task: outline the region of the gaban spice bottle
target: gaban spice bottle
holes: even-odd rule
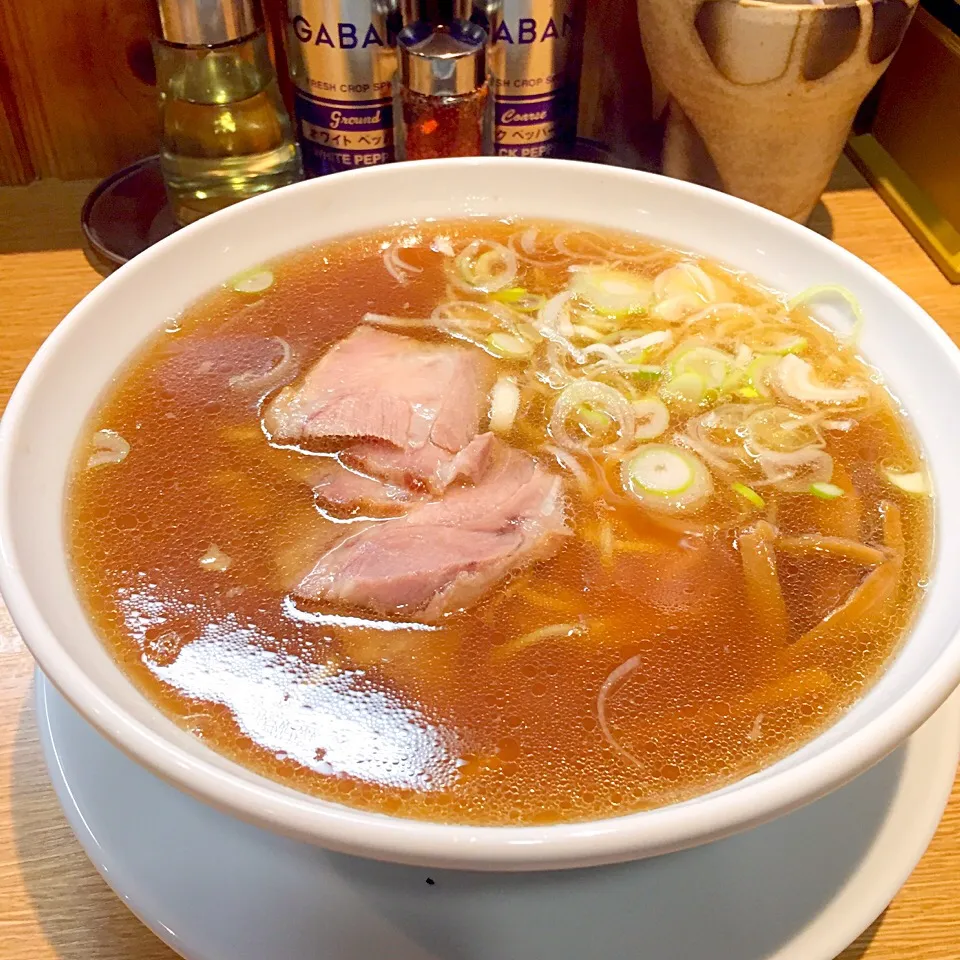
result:
[[[313,177],[341,170],[387,163],[395,159],[392,84],[396,66],[395,38],[400,25],[400,15],[395,0],[288,0],[288,27],[287,48],[290,76],[295,89],[295,109],[305,173]]]
[[[445,157],[475,156],[490,152],[490,100],[486,64],[487,34],[480,26],[465,20],[454,20],[447,24],[436,24],[420,21],[404,28],[398,38],[400,64],[398,95],[400,110],[398,126],[400,159],[412,160]]]
[[[502,7],[487,0],[486,6],[495,13],[488,13],[494,53],[491,61],[495,104],[495,154],[511,156],[570,156],[576,139],[586,0],[503,0]],[[475,15],[481,12],[482,3],[474,2]]]

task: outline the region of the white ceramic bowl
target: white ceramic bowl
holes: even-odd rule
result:
[[[952,422],[960,402],[960,353],[930,318],[895,286],[853,256],[802,226],[736,199],[685,183],[613,168],[542,160],[479,159],[402,164],[348,173],[287,188],[212,216],[159,243],[106,280],[66,317],[38,353],[17,387],[0,427],[0,587],[21,634],[48,677],[91,723],[139,762],[181,788],[261,826],[345,852],[420,865],[493,870],[543,869],[600,864],[654,855],[719,838],[789,811],[836,788],[882,758],[932,714],[960,680],[960,603],[955,596],[960,575],[960,433]],[[520,214],[629,229],[740,267],[788,294],[818,283],[841,283],[857,295],[868,318],[862,346],[906,407],[927,455],[937,491],[936,564],[922,611],[905,645],[882,679],[839,722],[787,759],[730,787],[681,804],[598,822],[527,828],[479,828],[414,822],[363,812],[303,796],[237,767],[164,718],[127,680],[95,637],[74,592],[64,546],[64,488],[72,452],[85,418],[124,361],[148,334],[228,277],[250,266],[320,240],[403,221],[453,217]],[[827,322],[848,322],[826,310]]]

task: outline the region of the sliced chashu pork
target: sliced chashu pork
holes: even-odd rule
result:
[[[475,484],[449,487],[442,498],[415,505],[405,516],[369,525],[342,540],[323,555],[293,591],[302,598],[338,601],[367,608],[381,614],[405,613],[431,622],[473,603],[497,582],[526,564],[552,556],[567,532],[561,479],[545,470],[530,456],[495,439],[490,463]]]
[[[325,512],[339,518],[355,517],[359,515],[377,518],[395,516],[405,513],[413,504],[425,499],[425,495],[403,486],[399,486],[353,472],[333,460],[313,483],[313,492],[317,502]]]
[[[488,465],[492,436],[476,437],[491,375],[489,360],[477,351],[454,344],[432,344],[363,326],[330,349],[297,384],[283,389],[266,408],[263,420],[272,437],[293,443],[342,438],[353,441],[340,452],[341,468],[327,473],[314,491],[323,507],[348,516],[368,511],[375,516],[390,515],[423,492],[439,493],[457,479],[475,479]]]
[[[313,484],[314,495],[323,509],[340,517],[363,515],[374,517],[392,516],[405,512],[412,505],[427,499],[429,493],[441,493],[453,483],[476,483],[489,467],[496,442],[494,434],[477,435],[462,451],[452,455],[429,444],[417,451],[403,450],[384,444],[364,443],[348,448],[339,454],[339,458],[326,465]]]
[[[362,325],[330,349],[297,384],[286,387],[268,404],[263,418],[270,435],[279,441],[296,442],[334,438],[358,438],[381,441],[397,449],[416,451],[428,445],[453,453],[462,450],[477,433],[489,381],[486,358],[478,351],[457,345],[427,343]]]
[[[429,443],[418,450],[396,448],[384,443],[369,442],[353,445],[342,452],[339,457],[344,463],[368,476],[380,478],[387,484],[435,493],[440,493],[457,480],[475,482],[488,470],[497,440],[491,432],[475,436],[463,449],[453,454]]]

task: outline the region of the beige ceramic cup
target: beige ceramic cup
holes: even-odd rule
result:
[[[654,82],[654,111],[664,121],[663,173],[718,188],[800,221],[806,220],[826,185],[862,101],[888,65],[911,19],[918,0],[807,0],[801,3],[772,0],[637,0],[644,50]]]

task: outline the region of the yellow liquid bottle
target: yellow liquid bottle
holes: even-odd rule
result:
[[[162,124],[160,160],[168,194],[177,221],[184,225],[233,203],[301,179],[302,171],[299,152],[279,90],[264,34],[251,0],[160,0],[164,39],[156,42],[155,49]]]

